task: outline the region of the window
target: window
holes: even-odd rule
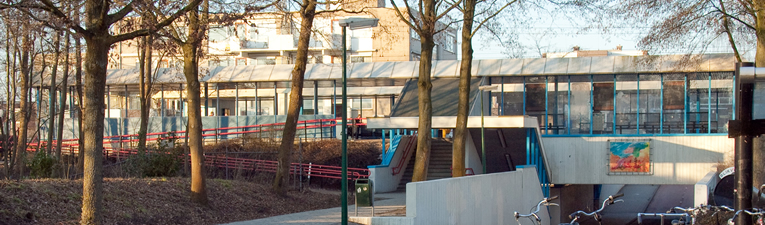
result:
[[[232,33],[230,27],[211,27],[209,31],[209,40],[214,43],[224,41],[228,39],[228,38],[231,34]]]
[[[413,39],[420,40],[420,36],[419,35],[414,29],[410,28],[410,32],[412,40]]]
[[[360,57],[356,56],[358,57],[350,57],[350,62],[353,63],[358,63],[368,61],[372,61],[370,60],[366,60],[367,57]]]
[[[314,103],[312,98],[305,98],[303,99],[302,110],[303,110],[302,113],[304,115],[313,115],[314,113]]]
[[[454,45],[456,37],[451,34],[447,34],[446,36],[445,34],[445,40],[443,44],[445,50],[449,52],[454,53],[455,52]]]
[[[527,111],[545,111],[545,84],[526,84],[527,105],[526,108]]]
[[[664,104],[663,108],[666,110],[674,110],[683,109],[684,100],[683,102],[684,94],[684,81],[665,81],[663,85],[664,91],[663,98]]]
[[[245,40],[247,36],[246,30],[246,26],[243,24],[237,24],[235,29],[236,35],[240,40]]]
[[[613,100],[614,94],[614,83],[594,83],[593,96],[594,103],[593,106],[595,111],[610,111],[614,109],[613,105],[614,99]]]
[[[236,65],[240,66],[244,65],[248,65],[245,63],[247,62],[247,58],[237,58],[236,61]]]
[[[365,98],[361,99],[356,98],[351,100],[352,102],[352,109],[373,109],[373,99],[369,98]]]

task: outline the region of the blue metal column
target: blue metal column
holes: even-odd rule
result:
[[[523,114],[524,116],[527,115],[526,110],[526,84],[525,77],[521,77],[523,78],[523,88],[522,86],[523,92]]]
[[[732,109],[731,120],[736,120],[736,104],[735,97],[731,97],[732,104]],[[732,81],[731,96],[736,96],[735,90],[737,77],[736,76],[735,72],[732,79]]]
[[[384,159],[386,154],[386,150],[385,145],[386,144],[385,137],[385,129],[382,129],[382,139],[381,137],[382,141],[382,158]]]
[[[617,104],[617,89],[616,87],[617,83],[616,76],[614,73],[613,78],[614,82],[613,97],[613,108],[612,115],[613,113],[612,122],[612,133],[615,134],[616,134],[616,126],[617,120],[616,116]]]
[[[590,75],[590,81],[591,85],[590,86],[590,90],[589,94],[590,98],[588,110],[589,112],[589,123],[590,125],[589,134],[593,134],[593,114],[594,100],[593,96],[594,86],[593,75]]]
[[[273,123],[277,123],[278,107],[279,107],[278,100],[277,83],[278,82],[274,82],[274,95],[273,104],[274,110],[273,115],[274,113],[274,119]],[[286,100],[285,101],[286,103]]]
[[[313,106],[314,112],[313,110],[314,120],[318,120],[318,111],[319,113],[318,104],[318,100],[319,96],[318,95],[318,81],[315,80],[313,83],[314,85],[314,91]],[[315,139],[317,131],[321,133],[323,133],[323,121],[321,121],[320,120],[318,129],[314,129],[314,133],[313,136]]]
[[[261,106],[258,97],[258,82],[256,82],[254,83],[255,91],[255,99],[254,104],[255,112],[255,124],[258,125],[261,123],[258,120],[258,116],[260,113],[260,108]]]
[[[110,87],[108,84],[106,87],[107,102],[105,103],[107,104],[106,109],[106,116],[107,118],[111,118],[110,111]],[[38,105],[38,109],[39,109],[39,105],[40,101],[39,100],[37,101]],[[84,106],[79,106],[82,107]],[[39,92],[39,90],[37,91]],[[39,93],[37,94],[39,95]]]
[[[548,105],[549,107],[548,98],[548,94],[549,96],[548,89],[548,78],[549,77],[545,76],[545,107],[544,130],[545,130],[544,134],[549,134],[548,127],[548,122],[549,124],[548,117]]]
[[[684,93],[683,94],[684,103],[683,108],[683,132],[684,134],[687,133],[687,126],[688,102],[688,97],[687,92],[688,94],[688,88],[687,86],[688,82],[687,78],[688,78],[686,73],[683,78]]]
[[[663,104],[664,106],[663,99],[664,94],[663,91],[663,83],[664,79],[663,74],[660,74],[660,134],[663,134]]]
[[[711,105],[711,93],[712,95],[711,88],[712,90],[711,81],[712,78],[711,71],[708,76],[708,110],[707,133],[711,133],[712,126],[711,121],[711,112],[712,114]],[[719,114],[719,110],[717,113]]]
[[[637,91],[636,118],[636,133],[639,134],[640,134],[640,76],[638,73],[637,78]]]
[[[531,153],[530,148],[530,132],[531,128],[526,128],[526,164],[530,164],[530,157]]]
[[[566,120],[567,134],[571,134],[571,125],[572,127],[571,119],[570,114],[571,116],[571,82],[570,78],[571,76],[569,74],[568,78],[567,97],[568,98],[567,103],[567,110],[566,114],[567,118]]]
[[[504,90],[504,76],[502,76],[501,78],[500,76],[501,82],[501,86],[500,84],[501,92],[501,100],[500,115],[505,115],[504,112],[505,103],[504,98],[505,93]]]
[[[161,100],[160,101],[160,114],[161,120],[160,118],[161,126],[161,132],[165,132],[166,128],[165,130],[165,106],[164,89],[164,85],[160,85]]]
[[[333,119],[335,126],[332,126],[332,135],[334,138],[336,134],[337,124],[337,109],[336,105],[337,105],[336,99],[337,93],[337,84],[336,80],[333,80],[333,96],[332,105]]]
[[[238,83],[235,83],[235,111],[236,127],[238,127],[240,126],[239,121],[240,111],[241,111],[239,107],[239,92]]]

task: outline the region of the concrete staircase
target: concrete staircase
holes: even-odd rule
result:
[[[447,178],[451,177],[452,149],[453,144],[452,144],[451,140],[439,139],[433,139],[431,143],[431,151],[428,172],[428,180],[433,180]],[[415,152],[409,162],[397,190],[405,190],[406,183],[411,182],[416,154]]]

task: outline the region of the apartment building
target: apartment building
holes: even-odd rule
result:
[[[355,14],[340,11],[316,15],[309,47],[309,63],[341,63],[341,28],[338,23],[339,19],[350,17],[371,17],[379,19],[379,27],[354,30],[348,30],[347,39],[349,62],[418,61],[421,54],[419,36],[398,17],[394,8],[385,8],[385,1],[371,0],[363,0],[348,7],[364,8],[364,12]],[[296,12],[284,13],[265,12],[251,15],[245,19],[239,20],[229,25],[212,25],[208,31],[208,38],[205,44],[206,57],[201,66],[212,68],[220,66],[293,64],[295,60],[299,33],[300,17]],[[110,60],[110,69],[127,69],[136,68],[138,64],[138,56],[135,43],[124,42],[116,45],[113,49]],[[457,60],[457,29],[448,28],[436,36],[435,60]],[[167,56],[161,57],[162,51],[154,51],[154,57],[160,67],[180,66],[182,62],[178,57]]]

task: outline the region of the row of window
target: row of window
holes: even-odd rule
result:
[[[541,129],[547,134],[650,134],[673,133],[727,133],[727,122],[733,118],[733,72],[720,73],[601,75],[505,77],[495,77],[490,81],[501,89],[492,94],[492,115],[529,115],[538,117]]]

